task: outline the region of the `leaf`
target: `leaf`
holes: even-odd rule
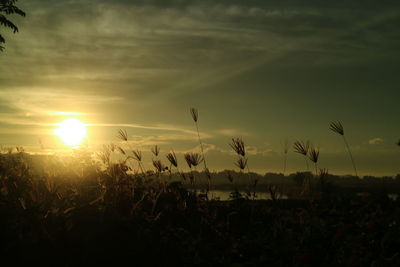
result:
[[[2,26],[8,27],[12,29],[14,33],[18,32],[18,27],[6,18],[5,16],[1,15],[0,16],[0,25],[4,25]]]

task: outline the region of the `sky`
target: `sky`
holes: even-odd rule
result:
[[[283,172],[283,141],[309,140],[320,149],[319,166],[337,174],[355,174],[341,136],[329,131],[329,122],[338,120],[342,123],[360,175],[394,175],[400,172],[400,148],[396,144],[400,137],[399,109],[400,61],[400,5],[395,1],[384,0],[374,1],[270,0],[182,1],[71,0],[67,1],[43,0],[19,0],[16,5],[28,14],[25,18],[14,16],[9,17],[19,28],[17,35],[2,26],[0,31],[6,40],[5,51],[0,54],[0,145],[5,146],[22,146],[31,153],[51,153],[66,149],[53,133],[56,124],[66,118],[77,118],[88,124],[88,147],[95,152],[111,142],[124,146],[117,137],[118,129],[126,129],[132,147],[145,151],[145,159],[151,160],[150,147],[158,144],[163,155],[173,148],[183,166],[182,152],[200,151],[195,125],[188,110],[193,106],[199,110],[198,124],[210,170],[235,169],[235,156],[229,146],[232,137],[242,137],[247,147],[250,170],[258,172]],[[306,167],[301,155],[294,153],[291,145],[288,153],[287,172],[304,171]]]

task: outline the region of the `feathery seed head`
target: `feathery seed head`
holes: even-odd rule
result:
[[[99,156],[101,160],[104,164],[109,164],[110,162],[111,154],[111,150],[109,146],[107,145],[103,145],[103,149],[99,154]]]
[[[169,152],[166,156],[166,157],[171,164],[177,168],[178,164],[177,158],[174,152],[175,151],[173,151]]]
[[[185,153],[184,156],[185,160],[187,163],[190,169],[192,167],[191,160],[191,158],[190,153]]]
[[[311,147],[309,153],[309,158],[312,162],[316,163],[318,162],[319,154],[319,148]]]
[[[235,152],[239,155],[243,157],[245,157],[245,146],[243,140],[240,138],[232,138],[232,143],[229,144]]]
[[[200,154],[196,153],[191,153],[191,160],[192,165],[196,167],[197,166],[202,162],[203,162],[204,159],[203,158]]]
[[[124,141],[128,141],[128,136],[126,130],[119,129],[117,136],[118,138]]]
[[[203,158],[200,154],[196,153],[189,152],[184,154],[184,157],[190,169],[193,165],[195,167],[199,165],[204,159]]]
[[[167,169],[167,167],[159,160],[152,160],[153,166],[155,167],[156,171],[160,173]]]
[[[156,144],[155,146],[151,148],[151,152],[157,157],[158,156],[160,151],[160,146],[159,148]]]
[[[118,146],[117,148],[120,152],[121,153],[124,155],[126,155],[126,153],[122,147]]]
[[[234,164],[239,168],[242,170],[244,170],[246,168],[248,159],[247,158],[239,157],[237,161]]]
[[[116,148],[116,145],[113,143],[112,142],[109,146],[109,147],[111,151],[111,152],[115,152]]]
[[[293,149],[294,147],[294,152],[301,154],[305,156],[308,154],[309,148],[310,146],[309,141],[305,141],[307,142],[305,144],[304,141],[295,141],[294,144]]]
[[[142,154],[140,150],[136,150],[132,151],[132,152],[134,156],[134,159],[140,162],[141,160],[142,162]]]
[[[331,122],[330,125],[330,130],[343,136],[344,134],[344,129],[340,121],[336,121],[338,122]]]
[[[190,108],[190,112],[192,117],[195,122],[197,122],[198,118],[198,110],[195,108]]]

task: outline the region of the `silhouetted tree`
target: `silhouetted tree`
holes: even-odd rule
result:
[[[15,3],[19,0],[0,0],[0,25],[11,29],[14,33],[18,32],[18,27],[5,16],[7,16],[13,14],[17,14],[23,16],[27,15],[22,10],[15,6]],[[5,43],[5,40],[1,34],[0,35],[0,44]],[[0,51],[4,51],[4,47],[0,45]]]

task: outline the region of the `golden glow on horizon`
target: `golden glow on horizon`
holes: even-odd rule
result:
[[[67,119],[65,119],[65,120],[58,124],[58,128],[54,130],[54,134],[58,136],[63,142],[65,144],[73,148],[76,148],[80,146],[83,141],[86,137],[87,133],[86,129],[86,125],[81,121],[77,119],[71,118]]]

